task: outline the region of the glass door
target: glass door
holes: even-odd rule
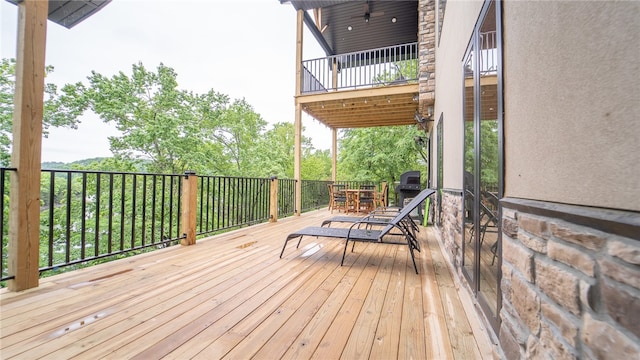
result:
[[[487,1],[472,37],[467,54],[463,62],[464,80],[464,201],[464,221],[463,270],[473,289],[485,314],[496,329],[499,325],[498,315],[501,304],[500,281],[501,251],[501,211],[499,199],[503,196],[503,164],[502,120],[501,36],[499,7],[496,1]]]
[[[476,101],[476,92],[474,78],[474,74],[476,70],[476,65],[474,49],[474,44],[472,43],[467,52],[463,66],[464,76],[464,99],[463,103],[464,121],[464,145],[463,202],[463,252],[464,256],[463,261],[463,272],[471,284],[475,284],[476,272],[476,251],[473,239],[477,238],[477,227],[475,219],[475,207],[474,194],[476,174],[476,132],[474,118]]]
[[[479,296],[483,301],[493,317],[497,317],[499,295],[498,288],[499,262],[497,258],[500,235],[500,211],[499,198],[502,197],[500,189],[501,176],[500,171],[500,144],[499,140],[501,132],[498,116],[498,72],[499,64],[498,57],[496,19],[496,3],[492,1],[481,24],[477,38],[479,53],[479,73],[480,97],[479,116],[476,121],[479,125],[479,188],[477,188],[479,210],[478,215],[479,223],[477,245],[479,253]]]

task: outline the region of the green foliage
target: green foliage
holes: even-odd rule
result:
[[[384,72],[378,75],[374,76],[373,83],[380,84],[398,83],[407,82],[407,79],[414,79],[417,77],[418,63],[418,59],[410,59],[408,60],[403,60],[391,63],[388,71],[384,71]],[[415,83],[415,80],[411,80],[411,82]]]
[[[44,91],[43,134],[46,138],[49,127],[66,127],[77,128],[78,118],[86,109],[86,103],[78,98],[76,91],[82,88],[82,84],[68,85],[62,88],[60,94],[56,85],[45,82]],[[13,113],[15,86],[15,59],[2,59],[0,62],[0,166],[9,166],[10,160],[10,153],[13,129]],[[54,70],[53,66],[47,66],[45,70],[45,74],[49,74]]]
[[[331,180],[331,155],[329,150],[316,150],[312,152],[310,151],[303,155],[301,167],[301,178],[304,180]]]
[[[117,157],[149,160],[148,171],[161,173],[180,173],[186,170],[196,170],[207,166],[220,153],[220,149],[211,146],[208,140],[212,140],[222,113],[229,101],[227,96],[213,91],[200,95],[178,89],[177,75],[172,68],[160,64],[155,72],[149,71],[141,63],[132,65],[132,72],[130,76],[122,72],[109,78],[95,72],[90,75],[88,88],[77,86],[74,93],[79,101],[83,100],[103,121],[113,123],[122,135],[109,138],[111,150]]]
[[[109,138],[110,148],[116,159],[110,162],[99,161],[104,170],[119,170],[124,163],[130,163],[131,171],[178,174],[190,169],[205,175],[261,177],[275,176],[293,178],[294,130],[292,123],[277,123],[270,129],[266,129],[267,124],[245,99],[231,101],[227,95],[210,90],[203,94],[178,89],[177,72],[161,63],[153,72],[140,63],[132,65],[131,74],[120,72],[110,77],[94,72],[88,77],[88,83],[66,84],[59,92],[55,85],[47,84],[45,88],[45,134],[49,126],[68,126],[76,129],[80,117],[87,110],[94,112],[103,121],[115,125],[122,135]],[[0,65],[0,166],[9,166],[11,143],[15,60],[4,59]],[[303,154],[302,171],[305,178],[327,179],[331,176],[329,152],[315,152],[309,138],[303,138]],[[49,163],[42,167],[50,169],[69,168],[68,164]],[[47,72],[53,71],[53,67],[48,67]],[[88,160],[80,165],[92,163]]]
[[[252,152],[255,162],[243,172],[244,176],[254,176],[263,177],[276,176],[290,179],[294,177],[294,135],[295,133],[294,124],[290,123],[278,123],[259,137],[261,138],[256,142]],[[329,150],[320,150],[314,149],[309,138],[303,136],[302,141],[302,152],[301,175],[302,179],[313,180],[323,180],[330,179],[331,175],[331,156]]]
[[[345,130],[340,143],[339,156],[338,178],[360,181],[368,181],[377,182],[386,181],[391,184],[398,180],[403,172],[411,170],[421,170],[423,174],[421,178],[426,179],[426,167],[420,160],[420,156],[415,139],[416,136],[424,136],[424,134],[414,126],[393,126],[389,127],[363,128]]]
[[[140,63],[133,65],[131,76],[122,72],[109,78],[94,72],[89,77],[89,84],[86,88],[79,83],[66,92],[75,96],[73,103],[84,103],[104,121],[114,123],[122,135],[110,138],[111,151],[119,158],[145,160],[147,172],[180,174],[186,170],[194,170],[197,174],[214,175],[258,177],[272,176],[293,177],[293,124],[276,123],[270,131],[265,129],[267,124],[245,99],[231,101],[228,96],[211,90],[202,95],[178,89],[177,75],[173,69],[162,64],[154,72],[147,69]],[[303,138],[304,149],[311,149],[310,141]]]
[[[496,120],[482,120],[480,123],[480,170],[481,176],[480,180],[483,188],[497,188],[498,184],[498,174],[499,170],[498,163],[498,129]],[[473,122],[465,122],[465,171],[475,174],[474,167],[475,156],[474,143],[474,131]]]
[[[277,123],[261,137],[261,141],[257,144],[255,154],[257,162],[255,168],[251,170],[254,176],[276,176],[280,178],[293,178],[294,174],[294,137],[295,131],[293,123]]]

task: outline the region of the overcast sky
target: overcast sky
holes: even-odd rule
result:
[[[56,70],[45,80],[61,86],[67,83],[84,82],[92,70],[109,77],[121,70],[130,75],[132,63],[142,62],[147,69],[155,70],[161,62],[177,71],[179,88],[205,94],[210,89],[229,95],[233,99],[245,98],[268,123],[294,122],[295,33],[296,13],[290,4],[281,5],[277,0],[114,0],[110,4],[70,30],[49,21],[47,27],[46,64],[54,66]],[[111,156],[107,136],[118,134],[113,125],[104,123],[93,115],[84,115],[78,130],[52,129],[48,139],[43,140],[42,160],[67,162],[101,156]],[[16,57],[16,38],[17,6],[0,0],[0,21],[1,33],[0,54],[2,58]],[[308,116],[303,116],[304,135],[312,138],[315,148],[330,149],[330,130]],[[305,59],[323,56],[313,37],[305,30]]]

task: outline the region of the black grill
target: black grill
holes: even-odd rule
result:
[[[410,199],[418,195],[421,191],[420,184],[420,171],[409,171],[402,174],[400,178],[400,183],[396,186],[395,190],[399,197],[398,206],[403,208],[406,199]]]

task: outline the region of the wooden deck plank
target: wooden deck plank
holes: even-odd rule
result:
[[[386,294],[398,246],[385,246],[386,250],[379,269],[373,282],[371,288],[365,301],[341,356],[342,359],[359,359],[368,358],[370,354],[371,348],[381,315],[382,309],[386,300]]]
[[[468,320],[465,316],[461,316],[465,311],[459,298],[458,291],[452,278],[439,247],[435,241],[429,238],[428,243],[435,266],[436,272],[436,277],[441,296],[440,301],[443,306],[444,314],[454,358],[462,359],[481,358],[475,339]]]
[[[235,275],[220,285],[203,283],[198,285],[204,289],[195,296],[174,305],[174,300],[170,297],[167,303],[158,308],[156,312],[144,318],[138,318],[129,324],[118,325],[118,327],[129,325],[127,337],[130,341],[125,344],[120,344],[116,347],[111,346],[103,348],[102,351],[112,355],[116,352],[129,352],[133,354],[139,352],[163,339],[170,338],[170,339],[188,336],[182,333],[183,327],[198,322],[192,319],[200,319],[218,306],[228,299],[232,299],[237,295],[249,288],[255,283],[255,279],[245,273],[253,269],[249,267],[238,269]],[[130,339],[143,336],[145,340],[142,344],[138,344]],[[261,266],[255,269],[260,270]]]
[[[319,263],[313,276],[308,276],[308,271],[303,276],[274,283],[275,292],[267,298],[261,299],[252,307],[253,311],[247,312],[244,316],[233,319],[233,322],[226,326],[225,334],[221,334],[224,342],[226,333],[242,341],[235,343],[227,341],[226,345],[232,347],[225,347],[218,343],[211,344],[198,354],[197,358],[209,359],[227,356],[233,357],[234,352],[240,354],[239,358],[248,358],[266,342],[276,329],[280,328],[281,324],[286,321],[298,307],[307,302],[309,297],[316,291],[318,287],[331,273],[335,267],[335,258],[337,258],[337,252],[333,251],[330,257],[323,258],[327,260]]]
[[[171,263],[171,267],[180,267],[190,263],[199,264],[194,269],[193,265],[190,269],[190,275],[196,278],[200,278],[207,275],[202,269],[209,267],[213,274],[225,274],[226,272],[219,269],[234,263],[234,258],[229,258],[228,260],[221,262],[216,266],[207,265],[208,261],[199,261],[195,256],[200,255],[203,251],[197,251],[196,247],[180,248],[189,254],[182,254],[188,256],[176,257],[180,261]],[[150,297],[156,295],[155,290],[151,290],[145,289],[139,290],[142,294],[135,293],[131,295],[128,288],[122,289],[118,289],[121,291],[115,291],[120,284],[115,280],[111,282],[112,287],[107,287],[103,292],[107,293],[112,292],[119,294],[124,290],[127,295],[138,300],[137,302],[141,302]],[[152,284],[157,284],[158,279],[152,276],[154,267],[152,265],[160,263],[167,265],[171,261],[161,260],[153,260],[151,261],[142,261],[138,268],[145,270],[144,280]],[[176,282],[175,276],[180,277],[184,272],[179,273],[167,276],[166,268],[159,268],[156,275],[165,279],[165,284],[172,284]],[[119,308],[126,308],[127,305],[133,306],[136,304],[127,304],[127,302],[119,303],[117,309],[108,311],[111,313],[117,313]],[[93,294],[102,301],[97,303],[104,307],[105,303],[102,300],[103,293],[94,291]],[[110,338],[103,331],[96,337],[102,342]],[[233,246],[225,246],[221,244],[220,248],[226,251],[242,251],[240,250],[235,250]],[[116,328],[112,332],[114,337],[121,334],[124,329]],[[164,291],[162,287],[157,285],[158,291]],[[74,346],[80,346],[74,338]],[[252,249],[251,251],[259,252],[261,249]],[[133,285],[138,287],[141,285],[134,282]],[[93,312],[85,316],[90,317]],[[183,278],[182,281],[187,281],[187,278]],[[83,319],[87,317],[81,317],[78,319]],[[112,316],[108,319],[114,319]],[[235,261],[239,260],[236,257]],[[101,325],[105,322],[100,322]],[[47,325],[54,325],[50,323]]]
[[[130,280],[135,276],[131,273],[135,268],[131,266],[125,267],[115,267],[106,275],[98,279],[82,279],[71,282],[67,282],[64,291],[57,291],[53,293],[48,293],[37,301],[46,301],[51,306],[43,308],[40,303],[32,303],[28,306],[23,306],[16,310],[9,306],[5,314],[5,309],[3,305],[3,330],[11,332],[11,325],[23,330],[29,327],[41,325],[38,321],[43,313],[51,312],[55,306],[55,313],[61,316],[69,312],[77,313],[79,310],[74,300],[77,296],[84,296],[87,292],[98,296],[104,301],[108,301],[110,296],[116,296],[121,293],[131,294],[140,291],[140,285]],[[158,281],[160,278],[171,281],[176,281],[189,273],[171,271],[165,274],[158,272],[149,272],[149,276],[144,279],[150,282]],[[191,273],[201,272],[203,268],[211,266],[204,259],[194,258],[188,254],[178,259],[196,262],[201,267],[190,268]],[[220,258],[221,262],[230,261],[234,256],[230,254],[228,258]],[[109,281],[110,287],[100,285],[111,277],[115,277]],[[150,270],[150,266],[139,266],[138,269]],[[111,290],[117,286],[120,291],[115,293]],[[173,263],[172,266],[177,267],[183,266],[178,263]],[[25,313],[29,314],[29,318],[25,318]],[[156,262],[156,266],[160,263]]]
[[[170,311],[167,321],[172,321],[178,312],[187,310],[178,306],[206,295],[205,291],[209,288],[216,286],[223,287],[229,287],[238,281],[237,273],[232,270],[223,272],[219,271],[229,265],[231,260],[224,266],[211,266],[213,272],[224,275],[220,277],[212,278],[203,287],[201,278],[207,275],[206,267],[202,267],[202,272],[193,274],[188,278],[184,278],[180,281],[173,281],[170,276],[167,283],[174,284],[170,290],[158,285],[153,289],[147,289],[140,294],[118,303],[100,303],[106,309],[110,309],[109,314],[118,313],[122,315],[132,314],[126,318],[109,316],[90,328],[91,334],[81,328],[67,335],[63,341],[58,342],[59,349],[51,355],[69,357],[94,348],[98,345],[107,342],[113,347],[123,345],[122,341],[131,341],[135,339],[134,330],[137,324],[157,325],[161,324],[160,315],[166,311]],[[151,300],[157,302],[155,306],[136,311],[137,307],[145,304]],[[261,258],[260,249],[256,249],[249,252],[254,254],[255,259]],[[41,356],[46,354],[28,353],[24,355],[35,356]],[[146,330],[138,329],[137,333],[145,334]],[[120,336],[120,340],[110,341],[110,339]],[[99,347],[104,350],[109,347]],[[238,268],[237,272],[243,270]]]
[[[411,273],[412,265],[407,264],[407,273],[405,287],[405,292],[403,300],[402,323],[400,331],[400,339],[398,349],[398,358],[403,359],[426,359],[424,323],[423,310],[423,302],[421,282],[422,282],[421,276]]]
[[[415,274],[406,246],[357,243],[354,253],[348,252],[344,266],[340,266],[344,241],[334,239],[305,237],[299,249],[290,245],[281,260],[279,254],[286,235],[302,227],[318,225],[332,214],[326,209],[237,230],[198,242],[194,247],[172,247],[42,279],[41,287],[17,293],[0,290],[0,358],[5,359],[46,358],[164,358],[168,359],[203,358],[282,358],[286,359],[333,358],[489,358],[491,345],[478,343],[478,338],[486,342],[486,335],[474,336],[473,331],[483,331],[477,319],[469,319],[468,300],[461,301],[454,282],[437,242],[421,230],[422,252],[416,253],[420,274]]]
[[[286,352],[282,355],[281,359],[303,359],[310,358],[325,335],[349,294],[353,286],[362,271],[363,266],[356,264],[356,266],[345,267],[341,267],[341,270],[344,274],[330,296],[317,311],[314,316],[299,333]],[[350,256],[347,260],[348,265],[350,260],[356,257]],[[359,257],[359,259],[364,259],[364,257]]]
[[[381,316],[375,336],[375,341],[372,345],[370,358],[384,360],[397,357],[400,332],[402,318],[397,315],[402,314],[403,301],[404,295],[405,279],[407,275],[407,269],[406,262],[410,261],[408,252],[404,249],[398,249],[391,276],[386,293],[385,303],[381,313]]]
[[[436,265],[433,260],[431,255],[433,251],[439,251],[439,249],[434,249],[430,239],[434,236],[425,236],[424,242],[426,250],[421,253],[421,273],[424,279],[423,284],[423,309],[425,322],[426,358],[431,359],[450,359],[454,357],[448,333],[444,310],[442,305],[438,279],[436,276]],[[429,233],[433,230],[429,228],[425,233]],[[442,284],[447,286],[450,284]]]
[[[319,284],[315,282],[304,284],[307,288],[306,294],[301,293],[296,297],[291,297],[277,310],[277,316],[270,316],[245,337],[241,343],[225,356],[225,358],[232,359],[245,356],[268,359],[280,358],[291,345],[299,333],[331,294],[341,279],[337,276],[331,278],[332,274],[343,274],[350,271],[361,272],[369,260],[371,252],[365,252],[357,256],[348,257],[345,261],[345,266],[340,266],[339,261],[334,262],[331,267],[327,267],[328,277],[321,276],[325,280]]]
[[[374,247],[374,254],[367,266],[362,272],[354,284],[350,293],[334,320],[332,324],[322,339],[322,340],[311,357],[315,359],[335,359],[340,357],[343,350],[353,329],[355,321],[359,314],[369,291],[371,285],[381,263],[381,257],[382,251],[387,245]],[[356,252],[366,250],[362,244],[358,244]]]
[[[291,282],[302,274],[306,277],[312,277],[312,273],[303,270],[328,256],[334,256],[335,252],[327,254],[321,252],[317,252],[305,258],[295,258],[291,261],[280,260],[274,252],[270,258],[274,260],[281,266],[275,267],[268,273],[262,272],[262,277],[255,283],[259,285],[243,292],[241,297],[236,297],[236,301],[244,300],[245,302],[233,309],[230,305],[217,309],[214,314],[200,318],[169,338],[139,354],[141,359],[147,356],[159,357],[166,355],[170,358],[182,358],[194,356],[211,342],[224,334],[236,323],[244,318],[248,312],[252,311],[272,296],[278,294],[284,298],[296,289]],[[274,278],[271,280],[264,280],[270,277]]]
[[[131,342],[125,347],[120,347],[114,350],[110,355],[117,356],[122,353],[145,351],[139,355],[141,359],[146,355],[157,357],[170,353],[180,346],[189,353],[196,352],[202,345],[199,339],[213,331],[226,331],[229,326],[219,326],[218,322],[225,319],[235,319],[244,317],[255,306],[271,294],[281,291],[287,292],[275,286],[269,286],[271,281],[264,281],[267,277],[272,276],[276,278],[283,277],[292,279],[301,274],[309,274],[303,270],[309,266],[308,262],[316,262],[322,254],[300,261],[280,262],[277,256],[273,250],[267,262],[272,265],[279,262],[282,266],[278,267],[279,272],[273,275],[271,271],[261,271],[260,267],[256,265],[245,272],[247,277],[246,281],[234,284],[229,290],[220,293],[210,292],[209,299],[176,319],[168,316],[168,322],[150,332],[145,333],[145,345],[141,346]],[[256,302],[245,305],[245,300],[257,293],[260,297]],[[256,276],[255,270],[261,276]]]

